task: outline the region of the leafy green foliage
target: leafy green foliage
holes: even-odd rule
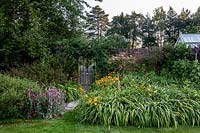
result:
[[[193,54],[192,49],[185,44],[178,44],[174,47],[170,46],[163,47],[162,51],[164,56],[162,60],[161,61],[161,66],[163,70],[163,72],[171,73],[172,74],[171,76],[181,79],[182,77],[183,79],[188,78],[192,80],[194,80],[196,76],[198,76],[198,61],[194,60],[195,59],[195,55]],[[197,75],[195,75],[195,72],[197,72]]]
[[[50,53],[45,56],[41,61],[42,62],[37,62],[30,64],[21,65],[19,64],[12,67],[5,73],[7,73],[12,76],[16,76],[24,78],[28,78],[32,80],[40,82],[40,83],[51,84],[55,82],[58,83],[63,84],[69,80],[77,80],[78,78],[78,65],[80,64],[80,60],[92,60],[96,62],[96,70],[101,74],[99,75],[105,74],[112,69],[109,65],[110,50],[114,48],[123,48],[127,47],[127,44],[124,37],[117,35],[112,35],[114,36],[109,36],[105,38],[90,40],[86,38],[81,36],[69,39],[65,39],[61,41],[57,41],[56,43],[58,47],[52,48],[51,49]]]
[[[162,48],[154,47],[156,48],[146,49],[139,49],[139,56],[133,56],[126,53],[126,52],[118,54],[119,55],[112,56],[111,60],[110,58],[110,63],[114,65],[114,69],[118,71],[121,70],[125,72],[146,71],[154,71],[158,73],[161,69],[162,63],[164,59],[164,53],[162,50]],[[137,51],[137,49],[136,49],[132,51]]]
[[[130,29],[130,25],[129,23],[130,19],[128,15],[124,15],[123,11],[120,15],[116,16],[114,16],[111,23],[111,27],[108,31],[108,35],[112,35],[116,34],[126,37],[124,38],[128,38],[131,36],[129,35]]]
[[[65,100],[66,102],[78,100],[81,96],[80,86],[79,85],[75,83],[74,83],[71,82],[67,83],[63,85],[59,84],[61,85],[57,85],[65,94]]]
[[[192,49],[185,44],[184,43],[182,44],[177,44],[175,47],[168,45],[164,47],[163,46],[163,51],[165,55],[165,59],[170,61],[174,61],[186,59],[192,59],[191,54],[192,56]]]
[[[64,101],[65,97],[61,91],[53,87],[45,88],[41,88],[36,82],[32,82],[28,80],[24,79],[15,78],[9,77],[10,76],[0,74],[0,85],[1,83],[0,90],[0,119],[21,118],[39,118],[48,119],[57,117],[63,113],[64,111]]]
[[[177,14],[172,7],[169,7],[169,9],[166,16],[166,23],[167,21],[166,25],[166,29],[165,34],[167,35],[167,39],[168,43],[175,44],[179,34],[179,31],[176,24],[178,20],[176,19],[178,19],[178,15]]]
[[[45,84],[47,85],[51,84],[56,83],[64,84],[69,77],[68,76],[65,72],[64,68],[62,66],[58,67],[54,67],[49,64],[45,63],[44,64],[40,63],[35,63],[31,65],[29,65],[19,66],[11,68],[9,69],[11,70],[4,72],[7,74],[14,77],[14,76],[24,78],[30,79],[30,80],[38,82],[41,84]]]
[[[124,15],[123,11],[122,13],[118,15],[113,17],[111,24],[111,29],[109,29],[108,34],[110,35],[114,34],[118,34],[124,36],[129,42],[130,43],[134,41],[138,41],[137,39],[138,37],[142,39],[143,43],[143,47],[161,46],[162,48],[165,44],[169,44],[174,45],[176,42],[180,31],[184,33],[199,33],[199,29],[200,25],[199,20],[199,16],[200,8],[194,13],[192,15],[189,9],[184,9],[184,7],[180,13],[181,14],[176,13],[174,9],[170,6],[168,10],[164,10],[163,6],[156,8],[153,11],[154,14],[151,18],[149,14],[145,15],[137,13],[133,10],[132,14],[128,14]]]
[[[49,58],[47,57],[45,61],[47,65],[48,64],[49,64],[54,68],[62,68],[65,70],[63,71],[67,76],[68,81],[71,78],[77,80],[78,76],[78,69],[79,61],[82,60],[88,60],[92,59],[94,55],[94,51],[92,46],[90,42],[85,38],[80,36],[73,38],[64,40],[57,42],[59,46],[58,48],[52,49],[52,53]]]
[[[169,73],[172,77],[177,78],[183,80],[188,79],[194,82],[197,82],[198,84],[200,77],[200,64],[197,60],[193,61],[183,60],[179,60],[181,61],[176,61],[173,63],[171,71]]]
[[[106,38],[102,38],[99,40],[94,40],[90,43],[92,43],[92,47],[94,52],[93,58],[95,62],[96,60],[96,70],[100,77],[103,75],[104,76],[114,69],[112,65],[110,63],[110,58],[111,56],[110,51],[111,49],[120,48],[127,48],[127,44],[125,40],[126,39],[121,36],[117,35],[112,35],[114,36],[109,36]]]
[[[120,126],[124,126],[147,127],[176,127],[179,125],[190,125],[192,126],[200,124],[199,121],[200,115],[198,111],[197,111],[200,107],[199,99],[200,97],[200,91],[192,88],[192,85],[187,86],[183,86],[182,83],[172,80],[166,78],[168,77],[156,77],[156,75],[152,73],[146,74],[139,74],[135,73],[133,74],[129,74],[124,76],[122,83],[122,91],[118,92],[117,88],[113,89],[105,88],[101,90],[91,93],[83,97],[77,109],[78,115],[78,120],[89,123],[98,124],[103,124],[107,126],[115,125]]]
[[[36,60],[41,61],[48,54],[49,50],[57,47],[56,42],[64,39],[68,39],[73,37],[80,33],[80,18],[82,18],[82,12],[86,3],[86,2],[82,0],[78,1],[73,0],[67,1],[55,1],[57,0],[49,1],[30,1],[26,0],[16,1],[7,0],[9,1],[2,0],[0,3],[0,39],[1,43],[0,47],[1,55],[0,54],[1,62],[1,69],[5,69],[16,64],[21,64],[28,63],[30,64]]]
[[[125,37],[128,41],[133,43],[137,41],[137,37],[142,37],[143,26],[144,22],[144,16],[142,14],[134,12],[131,13],[133,14],[127,15],[129,14],[124,15],[124,13],[119,14],[121,15],[115,16],[114,16],[112,21],[111,23],[111,27],[108,31],[108,35],[113,35],[117,34]]]
[[[154,49],[149,57],[143,58],[148,62],[143,64],[148,64],[146,65],[150,67],[148,68],[156,68],[154,69],[158,74],[164,69],[166,69],[169,73],[172,69],[172,68],[174,61],[185,60],[194,60],[194,55],[192,53],[192,49],[185,44],[177,44],[176,46],[166,45],[162,48],[156,48]]]
[[[12,78],[6,75],[4,75],[0,74],[0,85],[1,83],[0,90],[0,119],[11,118],[19,118],[19,117],[23,118],[22,112],[22,108],[24,95],[24,91],[28,89],[28,88],[32,88],[34,90],[39,90],[40,88],[38,84],[37,83],[26,80],[22,80],[18,78]]]
[[[153,20],[151,18],[149,14],[147,14],[145,20],[144,19],[143,32],[143,47],[146,47],[157,46],[156,39],[154,35],[155,29],[155,25],[153,24]]]
[[[105,35],[103,34],[107,33],[106,32],[108,28],[109,21],[108,16],[109,15],[104,13],[106,12],[100,8],[100,6],[96,5],[98,6],[93,7],[90,12],[91,13],[87,13],[87,22],[86,26],[87,25],[86,29],[90,37],[95,38],[101,39],[99,38]]]

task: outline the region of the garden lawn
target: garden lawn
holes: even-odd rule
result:
[[[103,126],[97,125],[92,125],[80,124],[79,122],[75,121],[73,113],[69,112],[67,113],[66,113],[64,117],[56,120],[11,120],[3,121],[1,124],[0,129],[0,133],[43,133],[47,132],[58,133],[80,133],[78,132],[85,133],[112,133],[130,133],[128,132],[135,133],[152,133],[156,132],[167,133],[180,133],[178,132],[185,133],[199,133],[200,129],[200,128],[196,127],[180,127],[176,129],[172,128],[146,128],[140,129],[132,127],[112,127],[109,129]]]

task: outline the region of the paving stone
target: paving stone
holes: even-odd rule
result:
[[[78,105],[79,101],[74,101],[67,103],[65,107],[65,111],[69,111],[72,110]]]

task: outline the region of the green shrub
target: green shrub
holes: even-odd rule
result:
[[[198,83],[200,78],[200,64],[197,60],[193,61],[185,60],[180,60],[178,61],[174,61],[172,66],[171,67],[170,72],[169,69],[165,69],[166,72],[167,70],[168,75],[174,78],[176,78],[180,80],[185,80],[187,79],[194,82]]]
[[[166,45],[162,50],[163,54],[163,58],[161,62],[162,69],[163,68],[168,69],[169,71],[173,68],[171,68],[174,62],[174,61],[185,60],[192,60],[196,59],[193,57],[195,57],[192,52],[192,49],[185,44],[179,44],[175,46],[176,47],[170,45]]]
[[[4,75],[0,74],[0,119],[12,118],[16,118],[23,117],[22,114],[21,109],[22,109],[21,105],[23,105],[24,91],[28,89],[28,88],[32,88],[33,90],[37,90],[39,89],[39,85],[37,83],[26,80],[27,79],[22,80],[18,78],[13,78],[6,75]]]
[[[190,87],[190,85],[186,86],[178,85],[183,83],[176,81],[172,79],[167,79],[167,77],[156,77],[154,73],[146,74],[142,73],[142,74],[135,73],[133,74],[129,74],[124,76],[122,83],[122,91],[119,92],[117,88],[112,88],[112,89],[108,87],[101,90],[95,91],[83,97],[82,98],[78,107],[77,108],[77,119],[82,122],[85,122],[95,124],[103,124],[107,126],[115,125],[120,126],[152,127],[176,127],[179,125],[185,125],[194,126],[200,124],[200,114],[198,110],[200,110],[200,91]]]
[[[192,52],[192,49],[185,44],[179,44],[175,46],[169,45],[164,46],[161,50],[161,48],[153,48],[152,51],[149,56],[145,56],[141,58],[138,62],[138,64],[143,64],[145,65],[145,69],[149,71],[155,71],[158,75],[164,69],[168,69],[170,71],[172,68],[172,64],[173,66],[174,61],[185,60],[185,59],[190,60],[194,60],[194,56]]]
[[[59,90],[53,87],[48,87],[41,88],[36,82],[32,82],[28,80],[24,79],[15,78],[0,74],[0,119],[19,118],[41,118],[45,119],[54,118],[62,114],[64,110],[64,100],[65,98],[63,93]]]
[[[63,85],[59,84],[60,85],[56,85],[65,93],[65,101],[67,102],[77,100],[80,98],[81,94],[81,90],[82,91],[84,90],[77,84],[75,83],[69,82]],[[82,94],[83,93],[85,92],[82,92]]]
[[[175,47],[171,45],[167,45],[162,48],[154,47],[156,48],[149,48],[150,52],[149,55],[140,55],[140,57],[134,58],[133,57],[130,61],[128,57],[122,57],[120,61],[125,64],[123,67],[124,71],[139,71],[143,70],[147,72],[151,71],[155,71],[158,75],[164,69],[168,69],[166,70],[171,71],[174,61],[185,60],[185,59],[190,60],[194,60],[194,56],[191,48],[186,46],[186,44],[178,44],[180,45],[176,45]],[[115,62],[115,69],[117,66],[117,68],[122,64],[117,63],[117,65]],[[140,68],[142,67],[143,69]]]
[[[148,50],[149,52],[145,54],[144,51],[146,49],[140,49],[140,55],[131,56],[126,53],[121,53],[116,56],[112,56],[110,63],[115,67],[113,67],[114,69],[119,71],[121,67],[121,71],[126,72],[135,72],[144,71],[148,72],[153,71],[159,72],[161,68],[161,64],[164,57],[164,53],[161,48],[156,48],[156,47],[154,48],[149,48]]]
[[[57,83],[64,84],[69,77],[67,75],[64,70],[64,68],[60,66],[61,67],[54,68],[49,65],[49,64],[35,63],[37,64],[27,65],[21,66],[13,68],[10,68],[10,70],[6,72],[5,73],[13,77],[16,77],[27,78],[34,81],[39,82],[41,84],[48,84]]]
[[[165,59],[173,61],[179,60],[188,59],[192,58],[192,49],[185,44],[184,43],[182,44],[177,44],[175,47],[171,45],[165,45],[167,46],[163,47],[163,50],[161,51],[163,51],[165,55]]]

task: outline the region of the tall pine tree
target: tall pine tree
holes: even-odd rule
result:
[[[123,36],[127,39],[131,38],[129,36],[130,29],[129,22],[129,15],[124,15],[123,11],[120,15],[116,16],[114,16],[111,23],[111,27],[108,31],[108,35],[112,35],[117,34]]]
[[[145,19],[143,27],[143,47],[157,46],[156,41],[156,39],[154,35],[155,29],[155,27],[152,19],[148,13],[145,18]]]
[[[94,38],[98,38],[99,39],[103,36],[104,36],[106,32],[108,29],[109,21],[108,16],[110,15],[106,14],[105,15],[105,11],[97,5],[98,6],[93,7],[91,11],[88,13],[87,14],[87,23],[86,27],[87,25],[86,31],[90,37]]]
[[[168,43],[175,44],[177,38],[179,33],[178,27],[175,25],[177,25],[178,17],[177,13],[175,11],[172,7],[169,7],[169,9],[167,13],[166,20],[166,28],[165,33],[167,38],[166,39]]]
[[[156,38],[157,42],[159,46],[163,46],[164,44],[165,36],[165,32],[164,34],[166,27],[166,23],[165,25],[166,21],[165,23],[166,19],[166,13],[163,8],[164,7],[159,7],[155,9],[154,12],[153,20],[155,24]]]

